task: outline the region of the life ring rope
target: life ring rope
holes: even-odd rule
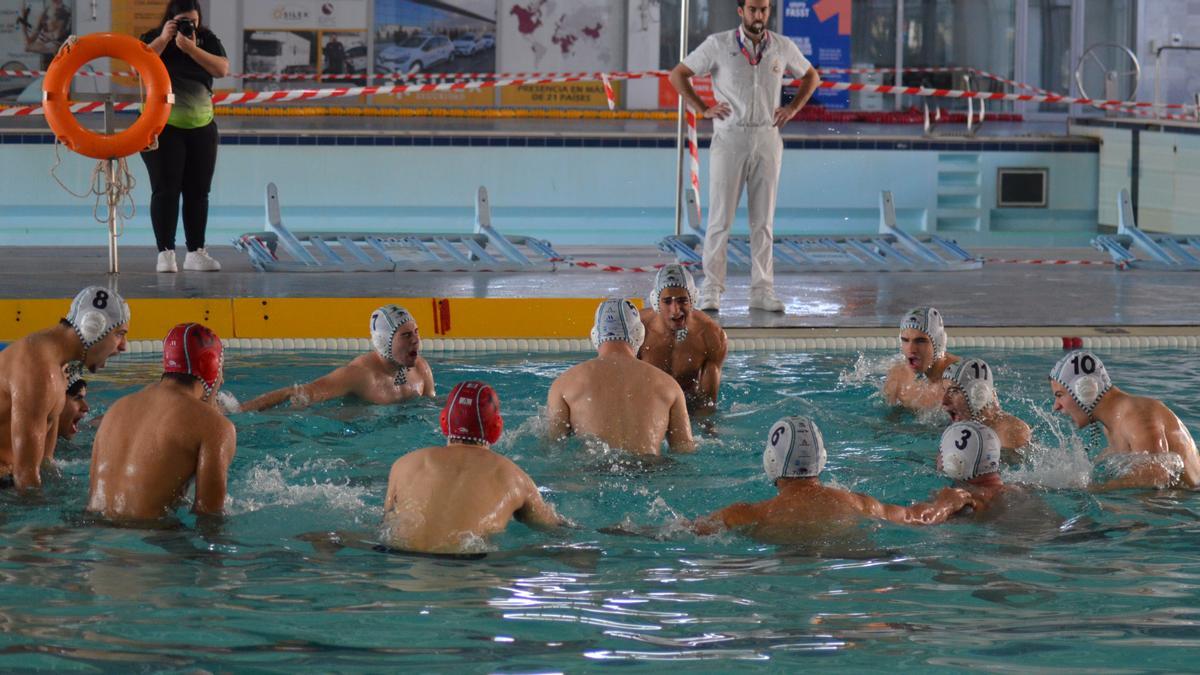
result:
[[[173,101],[170,77],[159,55],[141,41],[131,36],[112,33],[96,33],[80,37],[72,36],[65,41],[49,67],[43,83],[43,105],[48,123],[59,141],[76,153],[97,159],[117,159],[135,154],[153,145],[167,122]],[[145,91],[141,114],[130,127],[116,134],[100,134],[84,128],[70,112],[70,87],[76,72],[89,61],[105,57],[123,59],[137,72]]]

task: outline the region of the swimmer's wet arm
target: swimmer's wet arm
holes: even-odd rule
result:
[[[57,392],[44,380],[35,379],[31,382],[21,383],[14,387],[10,420],[13,464],[12,468],[14,484],[19,489],[39,489],[42,483],[40,469],[44,457],[55,442],[57,417],[61,409],[62,400],[61,391]]]
[[[698,518],[689,524],[690,529],[699,536],[707,536],[731,529],[755,524],[758,520],[753,503],[742,502],[733,504],[704,517]]]
[[[555,441],[568,437],[572,432],[570,421],[570,409],[562,393],[559,382],[557,379],[552,385],[547,400],[547,408],[546,413],[547,419],[546,432],[548,440]]]
[[[232,423],[222,417],[223,424],[217,425],[202,442],[198,455],[195,480],[195,496],[193,510],[196,514],[222,515],[227,493],[227,482],[228,470],[236,451],[236,430]]]
[[[952,488],[946,488],[939,492],[932,502],[920,502],[907,507],[883,503],[866,495],[856,495],[859,501],[864,514],[883,519],[897,524],[912,525],[930,525],[942,523],[972,501],[970,494],[963,490]]]
[[[241,405],[240,412],[256,412],[273,408],[291,399],[298,386],[294,385],[263,394]]]
[[[525,504],[513,514],[516,519],[528,526],[543,529],[551,529],[569,525],[569,521],[559,515],[553,506],[545,501],[534,487],[532,494],[528,495]]]
[[[710,406],[715,408],[718,398],[723,364],[727,354],[727,339],[723,330],[718,330],[715,341],[708,351],[701,377],[700,390],[707,398]]]
[[[690,419],[687,411],[686,400],[681,390],[676,383],[677,394],[671,408],[667,435],[668,445],[673,453],[693,453],[696,449],[691,430]]]
[[[1169,487],[1172,482],[1172,475],[1165,467],[1156,462],[1148,462],[1134,468],[1121,477],[1103,483],[1090,486],[1089,491],[1094,492],[1105,492],[1126,489],[1161,489]]]
[[[423,379],[424,385],[422,389],[422,396],[431,399],[436,399],[436,386],[432,370],[427,361],[420,357],[418,363],[418,367]]]

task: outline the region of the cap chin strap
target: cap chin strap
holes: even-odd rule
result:
[[[408,381],[407,375],[408,367],[401,365],[393,359],[388,359],[397,365],[398,370],[394,378],[394,386],[399,387],[404,386]]]
[[[688,338],[689,332],[687,328],[685,328],[674,331],[674,334],[676,343],[682,343]]]

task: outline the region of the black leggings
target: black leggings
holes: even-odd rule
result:
[[[183,129],[167,125],[158,137],[158,150],[140,153],[148,170],[152,192],[150,213],[158,251],[175,250],[181,195],[183,206],[183,223],[188,252],[204,247],[208,212],[208,199],[215,168],[219,138],[215,121],[203,127],[192,129]]]

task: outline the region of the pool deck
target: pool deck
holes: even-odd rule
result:
[[[199,320],[236,337],[360,337],[367,312],[385,299],[410,305],[427,335],[448,338],[532,337],[576,338],[585,337],[597,299],[615,296],[644,299],[652,283],[652,273],[569,270],[522,273],[261,273],[252,269],[246,256],[226,246],[209,249],[225,267],[220,273],[154,273],[154,252],[149,248],[129,247],[121,249],[122,271],[113,281],[133,306],[136,320],[130,337],[156,340],[176,321]],[[911,306],[936,305],[958,334],[1047,336],[1133,334],[1200,335],[1200,304],[1194,300],[1199,273],[1115,269],[1110,265],[1046,265],[987,263],[980,270],[953,272],[777,273],[776,290],[788,307],[783,315],[748,309],[749,277],[731,273],[719,320],[734,337],[894,335],[897,318]],[[0,339],[10,340],[55,321],[81,286],[108,283],[106,249],[92,248],[0,248]],[[623,267],[646,267],[673,261],[655,248],[576,247],[563,252],[578,259]],[[1105,260],[1096,250],[1065,249],[984,249],[976,252],[989,259],[1047,258]]]

